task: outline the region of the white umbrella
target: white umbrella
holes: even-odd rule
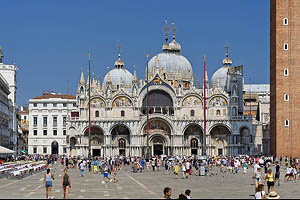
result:
[[[0,146],[0,154],[12,154],[16,152],[14,151],[13,151],[4,147]]]

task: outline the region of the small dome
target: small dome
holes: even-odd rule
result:
[[[233,62],[232,61],[228,56],[228,52],[226,52],[226,56],[223,60],[223,65],[227,65],[231,66]]]
[[[104,79],[104,83],[105,85],[108,79],[108,76],[110,76],[110,80],[111,80],[113,86],[121,85],[122,84],[126,87],[131,87],[133,79],[133,75],[127,70],[123,68],[116,68],[107,73]]]
[[[169,44],[170,50],[170,51],[179,52],[181,51],[181,45],[178,43],[177,43],[175,39]]]

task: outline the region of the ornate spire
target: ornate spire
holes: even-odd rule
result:
[[[87,81],[86,85],[87,83],[87,87],[88,86],[90,82],[89,77],[88,75]]]
[[[97,90],[100,91],[101,89],[100,80],[98,80],[97,83]]]
[[[175,32],[176,33],[175,23],[171,23],[172,25],[171,31],[173,32],[173,40],[177,39],[176,38]]]
[[[205,81],[204,79],[206,86],[207,90],[209,87],[209,82],[207,72],[207,70],[205,70]]]
[[[117,45],[118,51],[118,59],[115,63],[115,67],[119,69],[122,69],[124,67],[124,63],[121,59],[120,50],[121,46],[120,48],[120,41],[118,41],[118,47]]]
[[[223,60],[223,65],[226,66],[231,66],[232,65],[232,61],[229,57],[229,53],[228,52],[230,48],[228,45],[226,47],[225,45],[226,55],[226,56]]]
[[[92,84],[92,88],[94,88],[95,90],[97,82],[94,76],[93,78]],[[94,73],[92,74],[94,75]]]
[[[80,84],[83,84],[84,86],[85,82],[84,77],[84,73],[82,71],[81,73]]]
[[[111,77],[110,72],[108,72],[107,81],[107,82],[111,82]]]
[[[137,82],[136,67],[134,65],[134,82]]]
[[[163,50],[164,51],[168,51],[169,49],[168,37],[169,29],[167,20],[165,20],[165,26],[163,30],[166,36],[165,38],[165,42],[162,48]]]
[[[0,63],[3,63],[3,56],[4,58],[3,54],[2,47],[0,45]]]

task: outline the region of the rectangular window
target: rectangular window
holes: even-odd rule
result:
[[[67,104],[65,103],[63,103],[63,107],[67,107]]]
[[[43,153],[46,154],[47,154],[47,147],[43,147]]]
[[[47,130],[43,130],[43,135],[46,136],[47,136]]]
[[[36,154],[37,154],[37,148],[35,146],[33,149],[33,153]]]
[[[67,153],[67,149],[65,148],[63,148],[63,153],[66,154]]]
[[[286,50],[287,52],[288,48],[288,43],[284,43],[284,50]]]
[[[283,20],[283,24],[286,25],[288,25],[288,18],[284,18]]]
[[[289,73],[288,69],[284,69],[284,76],[288,76],[289,74]]]
[[[73,107],[76,107],[76,103],[73,103]]]
[[[63,130],[63,135],[66,136],[66,130]]]
[[[53,135],[56,136],[57,136],[57,130],[53,130]]]
[[[66,123],[66,117],[64,115],[63,120],[63,124],[65,127]]]
[[[285,127],[289,127],[289,120],[285,120]]]
[[[43,103],[43,107],[47,107],[47,103]]]
[[[33,118],[34,123],[32,124],[37,125],[37,117],[33,117]]]
[[[24,120],[27,120],[27,116],[24,116]]]
[[[37,107],[37,103],[34,103],[33,106],[36,107]]]
[[[53,107],[57,107],[57,103],[53,103]]]
[[[33,130],[33,135],[36,136],[37,136],[37,130]]]
[[[56,126],[57,126],[57,117],[55,117],[57,116],[53,117],[53,125]]]
[[[43,125],[47,125],[47,117],[43,117]]]

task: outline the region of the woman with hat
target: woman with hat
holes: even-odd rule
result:
[[[280,197],[275,191],[271,191],[267,199],[280,199]]]

